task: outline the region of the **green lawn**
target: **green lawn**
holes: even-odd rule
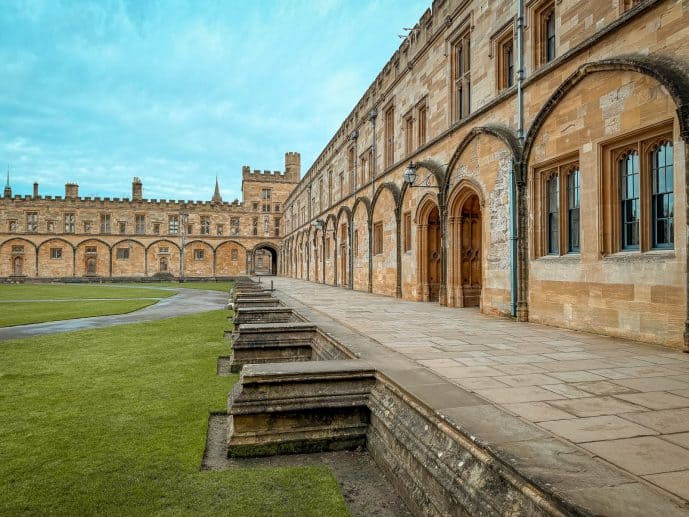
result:
[[[69,300],[50,302],[8,302],[0,303],[0,327],[71,319],[107,315],[128,313],[156,303],[156,300],[110,300],[106,301],[96,300],[85,301]]]
[[[203,452],[209,411],[225,410],[227,394],[236,378],[216,377],[216,358],[229,352],[221,334],[229,312],[216,311],[155,322],[0,342],[0,514],[122,515],[189,514],[250,516],[255,515],[347,515],[347,511],[335,480],[326,467],[233,470],[221,472],[200,472],[199,467]]]
[[[176,292],[167,290],[141,288],[141,286],[126,286],[128,287],[105,285],[54,284],[0,284],[0,300],[37,300],[60,299],[72,299],[125,298],[129,299],[144,298],[162,298],[172,296]]]

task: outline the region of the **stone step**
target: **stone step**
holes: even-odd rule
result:
[[[275,307],[262,307],[239,307],[234,313],[232,320],[235,326],[250,324],[273,323],[284,323],[301,321],[292,308],[279,306]]]
[[[240,379],[231,394],[228,403],[228,439],[227,448],[229,456],[260,456],[280,454],[354,449],[365,445],[369,416],[367,405],[368,394],[375,381],[375,372],[363,362],[350,360],[248,365],[243,368]]]

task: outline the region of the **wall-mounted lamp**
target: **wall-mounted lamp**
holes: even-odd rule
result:
[[[410,161],[408,166],[403,175],[404,182],[406,183],[411,187],[440,188],[438,185],[433,185],[429,183],[433,174],[429,174],[422,182],[418,184],[414,184],[416,181],[418,176],[417,173],[417,169],[419,168],[419,164],[414,164],[416,163]]]

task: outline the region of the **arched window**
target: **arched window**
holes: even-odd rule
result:
[[[650,157],[651,189],[651,223],[653,248],[674,248],[674,204],[673,181],[673,151],[671,142],[664,142],[651,152]]]
[[[640,188],[639,181],[640,177],[639,170],[639,156],[637,151],[631,151],[621,157],[619,164],[620,168],[620,192],[621,214],[621,236],[622,240],[621,245],[622,249],[639,249],[639,244]]]
[[[567,215],[568,219],[567,230],[568,252],[580,252],[580,172],[578,167],[571,170],[567,177],[567,207],[568,211]]]
[[[559,181],[559,177],[556,173],[547,180],[547,246],[548,254],[559,254]]]

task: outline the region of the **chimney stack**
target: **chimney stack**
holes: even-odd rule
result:
[[[69,183],[65,184],[65,198],[68,199],[74,199],[78,198],[78,184],[74,183]]]
[[[33,187],[33,198],[36,199],[39,197],[39,186],[38,182],[34,182]]]
[[[140,178],[136,177],[133,178],[132,187],[132,200],[142,200],[142,182]]]

